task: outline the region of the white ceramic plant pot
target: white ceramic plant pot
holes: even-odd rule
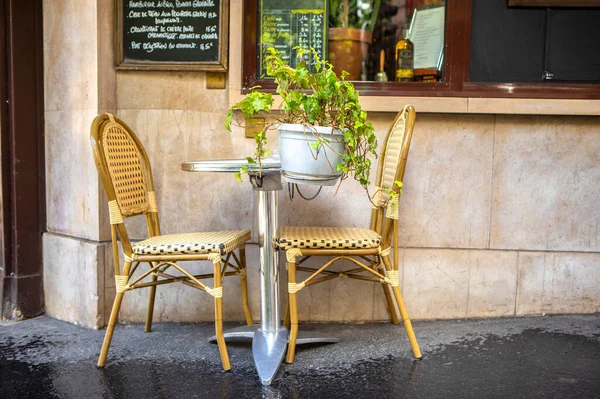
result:
[[[287,181],[292,183],[330,186],[335,185],[342,172],[336,171],[336,166],[341,163],[345,150],[342,132],[336,129],[332,131],[332,127],[307,126],[300,124],[283,124],[278,127],[279,141],[279,151],[281,160],[282,174]],[[330,144],[321,146],[317,152],[310,145],[319,139],[314,135],[319,135],[324,140],[328,140]]]

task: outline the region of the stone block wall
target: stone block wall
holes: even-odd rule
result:
[[[105,251],[106,241],[110,238],[106,204],[90,150],[89,131],[92,120],[100,111],[116,112],[116,84],[112,53],[113,2],[88,0],[44,0],[43,5],[44,35],[44,59],[47,232],[44,236],[44,292],[47,315],[88,327],[97,328],[105,325],[104,312],[105,292],[103,275],[106,265]]]
[[[401,200],[400,228],[402,287],[408,307],[414,319],[478,317],[562,313],[597,312],[600,306],[600,298],[592,288],[600,282],[600,274],[595,267],[600,261],[596,245],[598,212],[595,202],[600,192],[596,185],[600,171],[600,117],[471,115],[463,114],[418,114]],[[195,109],[173,110],[179,106],[196,107],[196,103],[164,104],[163,110],[121,108],[127,101],[119,90],[119,115],[140,133],[154,162],[163,227],[168,232],[212,228],[252,228],[252,194],[248,185],[235,183],[233,176],[185,173],[179,170],[179,163],[186,160],[237,157],[252,153],[252,142],[222,128],[224,112],[212,111],[207,115]],[[302,320],[327,321],[385,320],[387,316],[381,288],[367,283],[341,279],[303,290],[299,296],[300,315]],[[334,188],[325,189],[315,201],[289,200],[285,191],[280,192],[280,225],[368,226],[370,205],[360,187],[348,180],[334,198]],[[165,312],[161,320],[211,320],[210,300],[185,295],[186,288],[164,288],[158,303],[175,313]],[[251,304],[255,317],[258,313],[258,277],[256,273],[256,246],[249,246],[250,263]],[[124,306],[123,321],[143,321],[146,294],[139,292],[134,304]],[[228,281],[235,293],[225,301],[227,319],[241,319],[237,281]],[[370,113],[381,142],[395,115],[387,113]],[[161,86],[161,79],[146,77],[148,81]],[[128,76],[119,76],[119,89]],[[276,148],[276,136],[270,135],[271,141]],[[137,91],[136,102],[145,95]],[[144,229],[140,224],[138,231],[142,237]]]
[[[579,116],[538,116],[422,113],[419,109],[400,203],[400,264],[402,288],[412,319],[484,317],[554,313],[592,313],[600,310],[600,253],[598,243],[600,156],[600,118]],[[243,157],[253,152],[253,141],[224,129],[223,122],[229,102],[229,90],[206,90],[204,73],[115,71],[112,65],[112,0],[44,1],[45,36],[48,229],[44,242],[46,303],[48,315],[90,327],[101,327],[106,323],[114,295],[113,267],[110,253],[106,202],[96,175],[89,145],[89,127],[95,114],[107,110],[115,113],[137,132],[152,162],[163,233],[227,229],[254,229],[253,194],[249,185],[236,183],[233,176],[181,172],[180,163],[189,160]],[[388,318],[381,289],[374,284],[340,278],[302,291],[298,296],[301,321],[347,321],[384,320]],[[347,180],[334,198],[334,188],[326,188],[315,201],[289,200],[285,191],[280,192],[280,225],[368,226],[371,206],[359,185]],[[160,286],[157,291],[155,321],[213,321],[212,298],[185,286]],[[127,292],[119,319],[123,322],[143,322],[148,298],[146,291]],[[248,245],[250,304],[255,320],[259,315],[258,251],[255,244]],[[224,319],[242,320],[239,285],[236,278],[225,279]],[[369,113],[381,142],[394,117],[394,113]],[[134,238],[145,238],[143,219],[127,221]],[[239,27],[232,11],[232,41],[239,36]],[[232,69],[240,66],[239,54],[230,54]],[[193,264],[192,271],[211,270],[211,265]],[[285,264],[282,260],[281,279],[286,280]],[[268,134],[274,149],[277,141],[273,133]],[[233,0],[232,10],[239,9],[240,0]],[[281,299],[285,306],[286,296],[282,284]]]

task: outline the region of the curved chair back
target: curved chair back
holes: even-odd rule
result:
[[[101,180],[109,202],[110,223],[113,228],[113,242],[116,238],[114,228],[116,227],[123,242],[123,248],[126,254],[131,252],[129,240],[123,222],[123,218],[144,214],[147,218],[149,236],[159,235],[160,231],[158,223],[157,208],[151,169],[145,149],[133,131],[121,119],[107,113],[96,116],[92,124],[90,136],[94,159]]]
[[[380,157],[377,177],[376,182],[376,190],[382,187],[393,188],[395,192],[400,193],[401,189],[394,184],[394,181],[402,181],[404,176],[416,115],[415,108],[411,105],[407,105],[399,112],[394,120],[385,140]],[[383,206],[379,206],[373,209],[371,219],[371,229],[382,235],[383,240],[389,242],[390,237],[387,237],[391,231],[392,220],[386,216],[386,210]]]

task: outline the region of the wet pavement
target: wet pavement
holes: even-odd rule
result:
[[[213,324],[155,324],[153,333],[145,334],[142,325],[117,326],[106,369],[98,369],[95,365],[105,331],[85,330],[47,317],[41,317],[10,325],[0,324],[0,398],[406,398],[600,398],[600,315],[413,322],[424,357],[421,361],[414,361],[402,326],[387,324],[301,324],[302,330],[323,332],[340,338],[340,343],[298,347],[295,364],[283,364],[271,387],[261,386],[254,368],[250,343],[237,342],[227,344],[233,370],[222,372],[217,346],[206,341],[213,332]]]

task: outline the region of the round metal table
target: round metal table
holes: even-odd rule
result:
[[[278,191],[282,190],[281,175],[281,165],[279,159],[270,157],[263,160],[262,165],[262,178],[251,176],[250,181],[257,196],[256,206],[258,213],[258,235],[260,278],[260,313],[261,319],[260,326],[243,326],[229,330],[224,333],[225,339],[244,338],[252,339],[252,347],[254,360],[262,385],[270,385],[283,359],[286,350],[288,339],[288,331],[281,323],[279,304],[279,258],[278,249],[275,244],[278,236]],[[251,172],[256,172],[259,168],[255,165],[248,165],[245,159],[192,161],[182,163],[181,167],[183,171],[197,172],[236,173],[242,165],[247,165]],[[299,332],[296,344],[319,343],[338,343],[338,339],[315,333]]]

